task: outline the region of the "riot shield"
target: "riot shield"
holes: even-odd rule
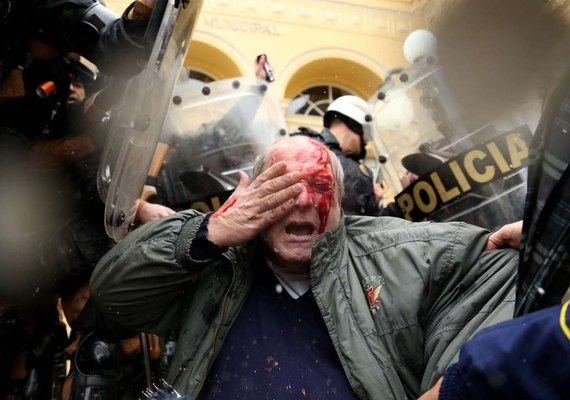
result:
[[[515,112],[504,116],[499,120],[485,121],[470,119],[469,113],[459,110],[445,87],[445,81],[439,68],[432,59],[424,59],[414,63],[410,69],[400,71],[397,78],[388,80],[369,101],[373,114],[372,122],[366,127],[381,162],[379,173],[387,201],[395,201],[406,219],[414,221],[427,220],[443,221],[460,220],[491,229],[522,218],[525,192],[525,168],[528,158],[528,147],[533,127],[528,125],[531,118],[520,118]],[[530,114],[539,112],[538,105]]]
[[[278,139],[286,135],[286,125],[279,101],[268,89],[267,82],[257,78],[222,79],[208,84],[192,80],[182,80],[177,84],[161,140],[169,145],[169,151],[157,183],[159,201],[174,209],[193,208],[205,212],[217,209],[229,196],[238,183],[240,170],[250,174],[256,157],[263,152]]]
[[[141,73],[129,81],[119,106],[112,110],[112,125],[100,163],[98,178],[99,193],[106,203],[105,210],[105,226],[108,235],[118,241],[127,234],[135,216],[137,201],[141,194],[156,145],[161,133],[176,81],[185,58],[193,29],[202,4],[202,0],[181,1],[177,0],[167,0],[165,9],[147,65]]]

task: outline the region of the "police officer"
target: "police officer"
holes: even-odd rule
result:
[[[344,170],[345,195],[342,201],[342,207],[345,214],[377,216],[380,212],[374,190],[373,175],[369,168],[362,162],[366,154],[366,139],[364,135],[363,127],[368,117],[368,104],[361,98],[351,95],[347,95],[338,98],[330,104],[324,116],[324,127],[321,134],[302,126],[293,135],[305,135],[319,140],[327,145],[331,151],[335,153],[340,160]]]

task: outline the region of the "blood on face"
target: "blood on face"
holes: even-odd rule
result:
[[[297,172],[308,196],[312,199],[312,205],[317,208],[319,215],[320,222],[319,229],[319,234],[324,232],[326,227],[330,210],[334,200],[334,181],[330,154],[328,149],[319,143],[312,140],[304,140],[299,143],[299,141],[287,141],[281,146],[276,147],[272,153],[269,162],[269,166],[279,161],[287,161],[287,171]]]
[[[319,216],[319,225],[318,234],[324,233],[327,225],[329,213],[333,203],[335,190],[331,159],[329,151],[325,146],[313,140],[294,138],[298,140],[285,140],[279,143],[271,152],[266,167],[267,168],[280,161],[285,161],[287,164],[287,172],[297,172],[300,178],[300,183],[304,185],[304,190],[311,201],[311,205],[317,209]],[[223,214],[235,205],[237,198],[232,197],[219,209],[212,215],[212,219]]]

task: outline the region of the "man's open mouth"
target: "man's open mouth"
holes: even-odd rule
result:
[[[288,235],[299,236],[312,236],[316,231],[316,227],[312,224],[308,222],[303,222],[301,223],[291,223],[287,225],[285,230]]]

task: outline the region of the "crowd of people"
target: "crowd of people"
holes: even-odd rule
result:
[[[97,170],[119,80],[137,75],[148,53],[145,31],[156,1],[136,0],[119,18],[96,0],[0,2],[10,4],[0,23],[0,178],[9,191],[0,197],[0,399],[89,399],[185,398],[422,399],[495,398],[562,399],[570,397],[570,328],[569,191],[568,187],[570,74],[566,72],[550,95],[532,142],[524,218],[493,232],[461,222],[438,223],[405,221],[395,203],[379,208],[382,191],[365,163],[367,138],[364,127],[371,119],[367,101],[355,96],[340,96],[327,107],[321,133],[303,127],[279,140],[256,159],[251,175],[239,172],[240,181],[227,201],[216,211],[176,210],[147,198],[137,201],[137,226],[117,245],[106,235],[103,223],[104,205],[97,190]],[[269,83],[276,79],[266,53],[255,59],[255,76]],[[103,24],[86,35],[93,25],[81,23],[95,17]],[[29,25],[21,25],[33,9]]]
[[[103,226],[103,205],[97,189],[97,167],[109,125],[109,111],[113,106],[114,86],[139,73],[149,50],[144,39],[154,0],[136,1],[118,17],[97,0],[43,1],[15,1],[3,0],[1,4],[0,29],[0,128],[1,182],[8,189],[0,198],[0,338],[0,399],[92,398],[99,395],[105,398],[124,398],[119,394],[132,376],[140,380],[138,370],[130,375],[123,367],[124,382],[117,382],[121,371],[115,366],[106,386],[87,376],[96,375],[98,368],[108,375],[109,364],[96,365],[97,356],[93,331],[97,324],[90,312],[88,282],[95,264],[113,245]],[[152,205],[140,202],[140,219],[146,221],[167,214],[154,211]],[[72,360],[72,367],[66,383],[66,360]],[[144,385],[132,386],[137,395]],[[105,344],[111,349],[117,344],[110,342]],[[97,362],[118,362],[116,358]],[[71,330],[71,336],[66,330],[63,320]]]

